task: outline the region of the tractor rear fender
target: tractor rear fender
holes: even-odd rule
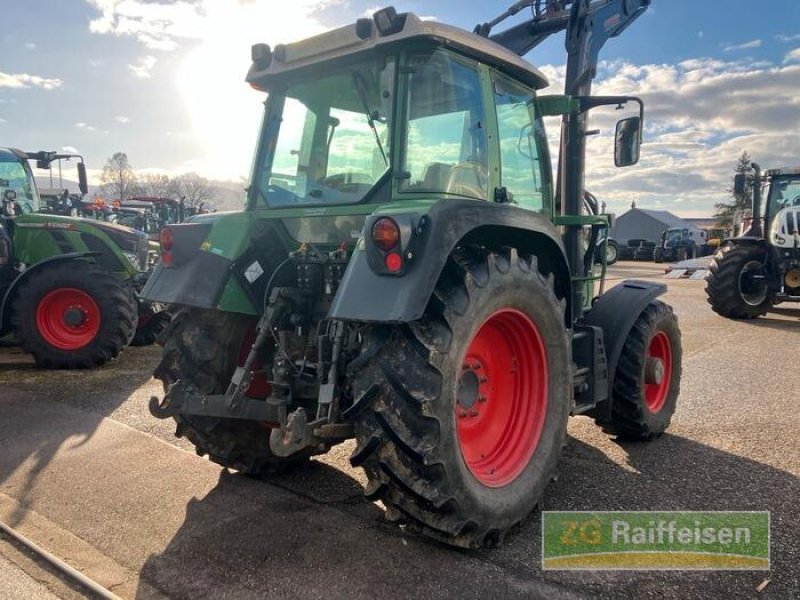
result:
[[[585,324],[602,328],[604,346],[606,350],[608,369],[608,400],[600,403],[595,409],[594,416],[601,421],[609,419],[611,415],[612,390],[618,362],[629,333],[640,315],[650,302],[667,291],[666,285],[662,284],[638,280],[626,280],[599,297],[585,317]]]
[[[724,239],[721,245],[731,244],[738,246],[748,246],[767,247],[768,243],[766,239],[760,237],[746,236],[747,237],[728,238]]]
[[[53,256],[40,261],[24,270],[20,275],[15,278],[5,293],[0,304],[0,333],[5,333],[10,325],[10,310],[14,296],[19,287],[31,274],[39,271],[43,268],[56,263],[86,259],[86,258],[98,256],[100,252],[85,251],[83,252],[76,252]]]
[[[491,248],[514,247],[522,254],[536,255],[540,270],[553,275],[558,296],[570,301],[570,274],[558,230],[546,216],[515,207],[471,200],[442,200],[433,205],[427,211],[398,213],[378,211],[366,219],[363,241],[349,263],[330,308],[329,318],[370,322],[403,323],[421,318],[447,261],[458,245],[469,245]],[[386,269],[384,255],[372,242],[370,233],[376,220],[389,216],[399,225],[403,263],[402,268],[393,274]]]

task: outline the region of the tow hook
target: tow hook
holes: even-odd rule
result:
[[[164,419],[172,417],[179,413],[182,403],[180,399],[180,393],[176,399],[175,394],[176,384],[171,384],[162,401],[156,396],[151,396],[148,406],[150,412],[155,418]]]
[[[285,424],[279,428],[273,429],[270,433],[270,449],[276,456],[287,457],[319,441],[315,439],[312,428],[309,427],[307,411],[301,407],[289,414]]]

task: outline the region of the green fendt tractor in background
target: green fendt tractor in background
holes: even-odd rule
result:
[[[154,258],[146,236],[133,230],[108,223],[43,213],[39,194],[28,160],[34,160],[39,168],[48,168],[53,161],[68,157],[54,152],[27,153],[5,148],[0,151],[0,336],[13,333],[25,351],[30,352],[39,366],[51,368],[88,368],[101,365],[113,358],[138,335],[143,338],[150,328],[137,329],[138,313],[149,310],[149,304],[137,309],[136,289],[143,285],[148,263]],[[77,165],[81,193],[86,194],[88,187],[83,159]]]
[[[650,0],[520,1],[500,17],[469,32],[387,8],[347,26],[286,46],[254,45],[248,83],[269,93],[245,211],[199,216],[161,231],[162,260],[143,290],[145,298],[181,307],[164,336],[164,355],[154,374],[164,383],[165,397],[150,399],[154,416],[176,419],[178,432],[214,461],[246,473],[263,474],[328,451],[336,443],[355,438],[351,463],[367,472],[366,496],[383,501],[388,514],[426,535],[463,548],[495,545],[537,505],[554,473],[565,441],[568,415],[590,415],[606,430],[627,438],[650,440],[666,430],[676,406],[681,374],[681,336],[673,309],[657,299],[665,285],[629,280],[602,294],[604,266],[595,266],[596,243],[608,230],[608,216],[582,213],[587,110],[601,106],[634,106],[640,110],[617,124],[615,162],[622,167],[637,163],[642,126],[641,101],[627,96],[590,97],[599,49],[645,11]],[[521,57],[552,33],[567,30],[566,95],[539,96],[548,80]],[[563,116],[558,183],[554,184],[543,116]],[[529,6],[532,19],[494,35],[492,30],[500,21]]]
[[[714,256],[707,281],[706,290],[712,309],[723,317],[738,319],[752,319],[767,313],[772,306],[784,302],[800,302],[800,168],[769,169],[762,174],[759,165],[752,163],[753,174],[737,174],[734,183],[735,193],[744,195],[748,178],[752,185],[752,225],[739,237],[725,240]],[[762,187],[767,187],[766,200],[762,219]]]

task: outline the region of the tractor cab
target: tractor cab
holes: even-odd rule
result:
[[[15,149],[0,149],[0,202],[2,202],[2,215],[6,217],[37,212],[41,209],[41,200],[25,155]]]
[[[542,74],[513,53],[488,40],[472,36],[467,45],[464,31],[441,24],[422,21],[412,14],[395,17],[389,29],[380,30],[368,19],[331,36],[269,49],[266,45],[255,46],[248,81],[257,89],[269,91],[265,120],[249,193],[248,209],[280,209],[375,204],[397,199],[410,202],[422,198],[464,198],[503,202],[548,214],[552,212],[553,190],[541,111],[534,92],[548,83]],[[363,217],[327,233],[303,232],[296,226],[289,226],[296,239],[329,243],[355,242]],[[489,168],[499,155],[502,168]]]
[[[793,221],[793,215],[800,212],[800,169],[784,169],[767,170],[765,184],[767,188],[766,195],[766,202],[764,218],[764,232],[779,232],[787,228],[792,229]],[[795,223],[794,228],[799,227],[800,223]]]
[[[676,246],[688,239],[689,235],[689,230],[684,228],[669,228],[662,233],[662,243],[667,247]]]

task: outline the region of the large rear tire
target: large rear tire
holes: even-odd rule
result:
[[[726,318],[741,319],[754,319],[766,313],[772,304],[766,279],[758,279],[753,276],[764,276],[765,250],[754,246],[737,246],[729,244],[719,249],[712,260],[705,289],[713,311]]]
[[[100,366],[115,358],[130,341],[137,322],[136,306],[132,288],[112,273],[91,263],[68,262],[45,267],[33,273],[21,284],[12,304],[12,326],[24,350],[32,354],[38,366],[46,368],[90,368]]]
[[[653,301],[641,313],[628,336],[619,359],[612,389],[612,418],[610,422],[601,424],[606,431],[628,439],[649,440],[659,436],[668,428],[675,410],[680,388],[682,348],[680,330],[671,306],[659,301]]]
[[[167,328],[171,319],[171,314],[167,309],[157,310],[149,303],[145,303],[139,302],[138,313],[139,321],[133,338],[130,343],[131,346],[145,346],[152,345]]]
[[[225,392],[234,370],[242,358],[242,349],[254,325],[254,318],[235,313],[188,308],[183,308],[176,314],[164,335],[164,349],[162,359],[153,376],[162,381],[165,391],[178,380],[191,385],[204,394],[221,394]],[[285,458],[274,456],[269,447],[270,429],[257,421],[179,415],[174,417],[176,422],[176,436],[185,437],[195,446],[198,456],[208,456],[211,461],[248,475],[259,476],[267,475],[306,461],[310,454],[302,453]],[[256,378],[247,393],[256,392],[254,396],[267,395],[266,381]]]
[[[348,368],[355,400],[345,416],[354,421],[357,445],[350,462],[363,467],[368,477],[367,497],[384,501],[389,513],[401,516],[413,530],[457,547],[492,546],[535,508],[554,472],[563,445],[572,396],[569,341],[564,324],[564,303],[555,296],[552,276],[546,278],[538,271],[536,258],[520,256],[513,250],[504,253],[476,254],[449,260],[423,318],[407,325],[371,327],[366,333],[364,352]]]

